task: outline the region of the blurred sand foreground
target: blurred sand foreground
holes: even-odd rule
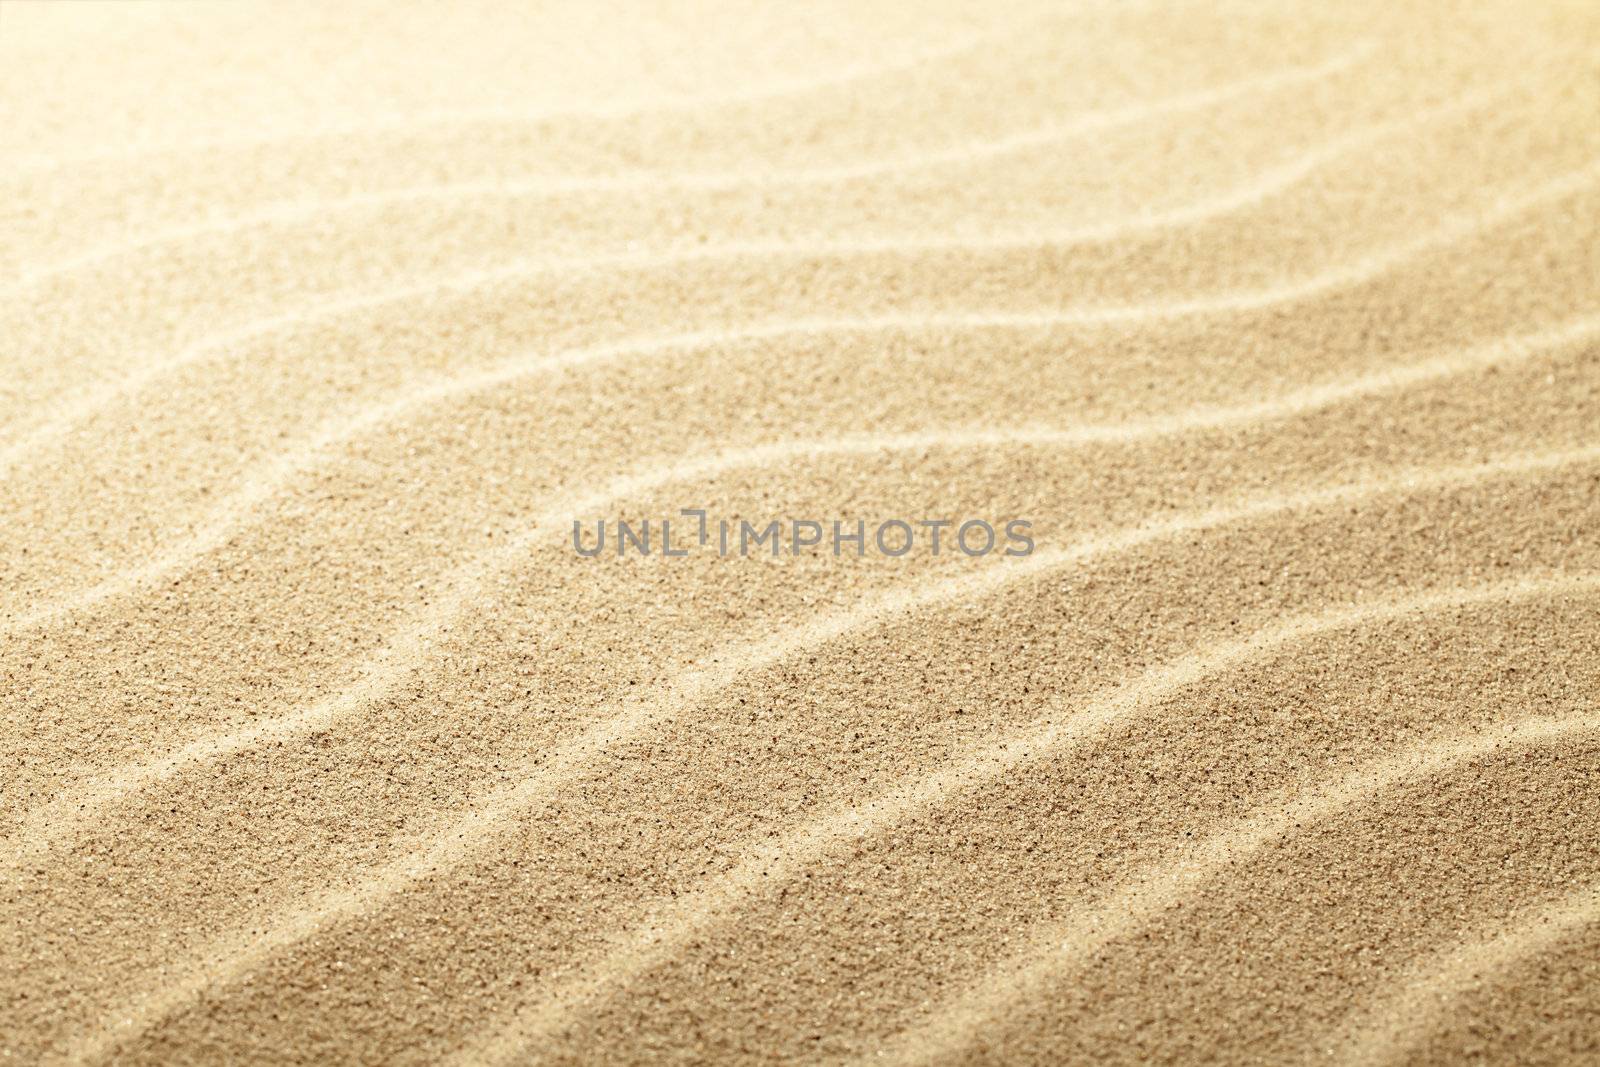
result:
[[[1579,1063],[1600,1055],[1600,14],[1590,3],[1034,3],[46,4],[0,4],[0,1063],[856,1062]],[[579,556],[571,522],[674,515],[684,507],[744,518],[1031,520],[1032,554]]]

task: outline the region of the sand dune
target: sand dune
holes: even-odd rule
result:
[[[0,768],[0,1057],[12,1062],[1583,1063],[1600,1052],[1600,136],[1594,13],[1584,5],[1013,4],[623,5],[58,5],[0,4],[0,83],[12,163],[0,176]],[[682,508],[784,529],[777,552],[580,555],[573,523],[689,521]],[[801,521],[1027,520],[1029,552],[796,546]]]

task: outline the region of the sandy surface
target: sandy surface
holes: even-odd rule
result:
[[[471,5],[3,4],[0,25],[0,1062],[868,1062],[1580,1063],[1600,1059],[1600,60],[1600,18],[1588,3],[742,3]],[[1032,554],[578,556],[571,522],[668,517],[685,507],[745,518],[1031,520]]]

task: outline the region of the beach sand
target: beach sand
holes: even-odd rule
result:
[[[1600,1060],[1600,96],[1599,15],[1589,3],[985,3],[61,4],[3,1],[0,31],[0,1063],[1579,1063]],[[679,556],[574,552],[573,522],[690,525],[705,510],[713,541]],[[966,554],[947,540],[967,521],[1027,521],[1032,552]],[[784,523],[779,555],[713,551],[718,520]],[[944,551],[880,552],[873,528],[950,519]],[[867,549],[792,546],[800,520],[866,522]]]

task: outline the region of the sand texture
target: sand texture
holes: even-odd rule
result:
[[[1600,1063],[1600,9],[1587,1],[868,2],[0,4],[0,1064],[1195,1063],[1298,1064]],[[572,522],[658,519],[688,508],[740,519],[1031,521],[1033,552],[630,556],[574,552]]]

